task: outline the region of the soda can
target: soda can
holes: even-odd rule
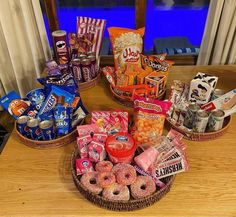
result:
[[[94,55],[90,55],[86,58],[90,59],[91,63],[91,74],[92,78],[95,78],[97,75],[96,57]]]
[[[72,122],[73,108],[69,106],[57,106],[53,108],[54,113],[54,117],[55,121],[56,131],[57,136],[61,136],[67,134],[71,131],[72,127]]]
[[[196,114],[193,124],[193,131],[196,132],[200,133],[204,133],[206,129],[209,117],[209,114],[204,110],[198,110],[196,113]]]
[[[40,88],[36,89],[34,89],[27,93],[26,96],[30,101],[33,106],[35,106],[36,110],[39,111],[46,97],[45,94],[44,89]]]
[[[211,101],[215,100],[216,99],[225,94],[225,91],[221,89],[215,89],[213,92],[211,97]]]
[[[69,49],[67,45],[66,38],[66,31],[62,30],[57,30],[53,32],[52,31],[52,35],[53,43],[54,53],[56,60],[58,64],[65,64],[69,62]]]
[[[54,128],[54,124],[52,120],[46,120],[39,123],[40,130],[41,128],[43,140],[53,140],[55,137]]]
[[[27,137],[31,136],[29,134],[29,127],[27,125],[28,120],[30,119],[29,116],[24,115],[22,116],[21,116],[17,119],[16,124],[17,122],[17,127],[18,131],[24,136]]]
[[[42,140],[42,133],[40,128],[39,127],[39,120],[34,118],[35,119],[32,119],[28,120],[27,125],[29,128],[30,138],[34,140]]]
[[[190,129],[192,129],[194,120],[195,119],[196,113],[200,108],[200,106],[195,103],[191,103],[188,107],[185,117],[184,122],[184,126]]]
[[[78,59],[75,59],[71,60],[71,68],[75,79],[77,83],[82,82],[83,82],[83,79],[81,71],[81,60],[77,58]]]
[[[210,116],[207,128],[209,132],[210,131],[217,131],[221,129],[222,129],[224,121],[225,112],[222,110],[213,110]]]
[[[85,58],[81,60],[81,68],[83,79],[85,82],[92,80],[91,71],[91,63],[90,59],[86,58]]]

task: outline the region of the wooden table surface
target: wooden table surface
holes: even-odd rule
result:
[[[61,148],[45,150],[39,150],[30,148],[19,142],[14,130],[5,148],[0,156],[0,216],[17,216],[21,217],[46,216],[50,217],[73,216],[142,216],[179,217],[201,217],[205,216],[220,217],[236,216],[236,145],[235,140],[236,136],[236,118],[234,115],[232,123],[227,133],[220,138],[207,142],[192,142],[185,140],[190,168],[188,172],[177,175],[170,192],[158,202],[147,208],[137,211],[120,213],[100,208],[92,204],[84,198],[77,190],[72,180],[70,172],[70,158],[75,142]],[[205,72],[219,76],[218,87],[227,90],[235,89],[236,79],[236,66],[177,66],[172,69],[168,83],[177,78],[187,82],[199,71]],[[125,108],[112,100],[106,81],[101,80],[98,86],[86,91],[82,92],[83,101],[89,111],[98,110],[104,110],[118,108]]]

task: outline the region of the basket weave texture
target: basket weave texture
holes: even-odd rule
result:
[[[79,91],[83,91],[91,88],[97,85],[98,81],[99,81],[101,76],[101,72],[99,72],[99,74],[93,79],[87,82],[79,83]]]
[[[75,160],[80,156],[77,148],[73,153],[71,159],[71,169],[73,180],[76,186],[79,191],[86,199],[100,207],[115,211],[131,211],[145,208],[153,204],[158,201],[163,197],[169,192],[174,180],[175,176],[170,176],[163,179],[161,180],[166,184],[162,189],[157,191],[153,194],[147,197],[140,199],[131,199],[128,201],[118,201],[114,202],[106,199],[99,195],[97,195],[87,190],[82,186],[80,181],[76,174]]]

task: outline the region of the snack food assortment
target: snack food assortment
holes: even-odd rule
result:
[[[178,80],[173,81],[173,85],[171,87],[171,91],[169,99],[172,103],[172,107],[170,109],[167,116],[169,121],[180,129],[190,132],[202,133],[209,132],[216,132],[220,130],[224,125],[224,119],[228,116],[233,114],[236,110],[236,104],[234,102],[236,98],[236,91],[234,90],[224,94],[224,91],[219,89],[215,89],[218,78],[214,76],[205,74],[200,71],[193,79],[190,84],[186,84]]]

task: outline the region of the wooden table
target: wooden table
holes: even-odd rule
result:
[[[32,149],[20,143],[14,130],[3,152],[0,156],[0,216],[17,216],[21,217],[46,216],[53,216],[57,217],[66,216],[148,216],[174,217],[176,216],[183,217],[200,217],[204,216],[221,217],[236,216],[236,146],[235,141],[236,121],[236,117],[233,117],[233,121],[226,134],[219,139],[208,142],[191,142],[186,140],[187,148],[187,154],[190,164],[190,168],[189,172],[178,174],[171,190],[164,198],[152,206],[138,211],[120,213],[107,210],[97,207],[89,202],[79,193],[74,185],[70,172],[70,157],[75,143],[57,149],[43,150]],[[173,67],[169,80],[169,84],[174,79],[180,79],[184,81],[189,81],[198,71],[207,72],[219,76],[218,87],[227,90],[235,88],[236,80],[236,66],[188,66],[184,67]],[[83,101],[89,110],[105,110],[113,108],[123,108],[122,106],[113,101],[106,82],[102,79],[99,85],[87,91],[82,92]]]

